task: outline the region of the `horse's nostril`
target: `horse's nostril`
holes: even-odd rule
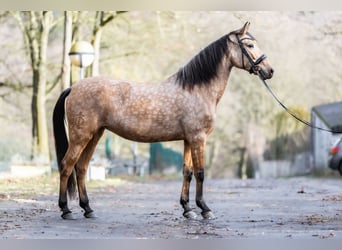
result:
[[[274,72],[273,68],[271,68],[270,73],[272,76]]]

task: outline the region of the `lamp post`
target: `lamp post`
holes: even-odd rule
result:
[[[92,64],[94,60],[94,49],[92,45],[88,42],[84,41],[77,41],[71,46],[69,54],[69,57],[72,64],[80,68],[80,80],[84,78],[84,68]]]

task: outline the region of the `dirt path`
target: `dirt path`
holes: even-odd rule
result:
[[[70,206],[77,220],[65,221],[61,219],[59,210],[57,206],[57,192],[47,195],[34,195],[24,198],[12,198],[5,195],[0,196],[0,238],[51,238],[55,239],[86,238],[104,238],[119,239],[156,238],[160,239],[219,238],[237,239],[252,238],[260,239],[295,238],[325,238],[342,239],[342,206],[341,179],[302,178],[271,180],[207,180],[205,184],[205,198],[218,219],[210,221],[202,220],[199,215],[198,220],[187,220],[182,217],[182,210],[178,202],[181,188],[181,181],[126,182],[88,189],[92,206],[99,218],[93,219],[84,219],[76,200],[72,202]],[[194,185],[191,185],[191,204],[194,204]]]

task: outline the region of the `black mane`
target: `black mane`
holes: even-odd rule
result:
[[[180,84],[183,88],[187,88],[192,89],[196,85],[203,85],[209,82],[217,76],[217,71],[223,57],[227,51],[228,47],[227,41],[228,41],[229,34],[224,36],[212,43],[202,50],[195,56],[191,60],[191,61],[181,68],[179,70],[176,74],[176,82]]]

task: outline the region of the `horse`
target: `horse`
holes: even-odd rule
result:
[[[203,219],[212,219],[216,217],[207,205],[203,197],[204,167],[204,155],[207,138],[214,128],[216,109],[217,105],[225,91],[229,76],[233,67],[245,70],[264,79],[270,79],[274,72],[266,56],[259,48],[255,39],[248,31],[250,23],[246,22],[242,28],[226,34],[203,49],[173,75],[159,83],[134,83],[100,76],[85,78],[62,92],[55,105],[53,113],[53,127],[57,160],[60,176],[59,197],[58,204],[61,210],[63,219],[75,219],[68,207],[68,199],[75,198],[78,188],[79,204],[84,211],[84,217],[89,218],[97,217],[90,206],[85,183],[85,179],[88,166],[97,144],[106,129],[126,139],[146,143],[180,140],[184,140],[183,163],[183,180],[180,199],[180,203],[184,211],[182,216],[192,220],[198,216],[189,205],[189,188],[193,175],[196,181],[196,205],[200,208]]]

